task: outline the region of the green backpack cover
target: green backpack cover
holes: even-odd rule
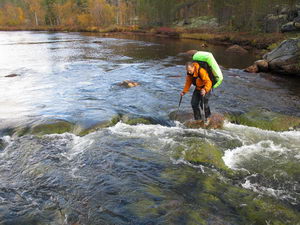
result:
[[[210,68],[215,82],[212,83],[214,83],[212,88],[216,88],[220,86],[223,80],[223,75],[221,70],[212,53],[203,51],[198,51],[197,53],[193,55],[193,61],[195,61],[199,63],[201,67],[201,63],[204,62],[208,64]],[[209,74],[209,71],[208,72]]]

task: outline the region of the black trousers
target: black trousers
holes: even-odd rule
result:
[[[199,90],[195,89],[192,96],[191,104],[193,109],[194,115],[195,120],[200,120],[205,118],[201,118],[201,114],[199,106],[200,108],[201,106],[201,110],[203,110],[203,101],[204,99],[204,108],[205,116],[206,118],[210,117],[211,113],[210,108],[208,104],[209,98],[211,94],[210,92],[205,95],[203,99],[203,95],[202,97],[201,93]]]

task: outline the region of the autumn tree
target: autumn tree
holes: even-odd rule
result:
[[[114,17],[115,19],[114,12],[114,7],[106,2],[105,0],[88,0],[88,10],[91,17],[92,23],[95,26],[106,26],[114,23],[115,22]]]
[[[42,3],[43,5],[43,0],[23,0],[27,7],[29,12],[29,16],[30,20],[34,20],[35,25],[38,26],[40,25],[43,20],[44,22],[45,13],[44,9]]]
[[[0,15],[0,24],[2,25],[13,26],[24,25],[25,23],[25,17],[24,12],[22,8],[15,5],[11,3],[7,3],[1,8]]]

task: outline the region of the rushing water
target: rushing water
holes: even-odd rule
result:
[[[0,135],[5,147],[0,149],[0,224],[85,224],[89,225],[104,224],[276,224],[296,224],[300,216],[300,132],[295,130],[283,132],[268,131],[226,122],[223,130],[186,129],[178,122],[169,121],[169,112],[176,110],[179,94],[184,82],[184,64],[188,59],[178,53],[193,49],[200,49],[199,41],[164,39],[142,36],[125,36],[103,37],[95,34],[26,32],[0,32]],[[256,60],[253,54],[242,56],[224,53],[225,48],[221,46],[209,46],[206,50],[213,52],[218,62],[223,66],[225,79],[221,88],[215,92],[211,100],[211,106],[214,112],[246,112],[254,108],[260,108],[300,117],[300,97],[299,78],[287,78],[266,74],[247,74],[240,70]],[[32,124],[40,124],[52,119],[61,119],[86,127],[111,119],[116,113],[155,118],[160,124],[130,126],[120,122],[113,127],[101,129],[82,137],[68,133],[39,136],[27,135],[22,137],[8,136],[6,129]],[[226,168],[215,166],[205,163],[194,163],[183,160],[186,153],[202,146],[214,146],[222,152]],[[133,80],[141,83],[139,87],[125,89],[115,84],[124,80]],[[190,111],[190,94],[184,97],[182,109]],[[13,73],[20,76],[8,78],[4,76]],[[229,170],[236,171],[240,175],[233,175]],[[285,210],[289,218],[280,214]]]

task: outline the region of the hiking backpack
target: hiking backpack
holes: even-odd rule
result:
[[[219,87],[221,84],[223,80],[223,75],[220,68],[212,54],[212,53],[209,52],[199,51],[193,56],[193,61],[199,64],[200,68],[204,68],[207,72],[209,75],[210,79],[212,82],[212,87],[213,89]]]

